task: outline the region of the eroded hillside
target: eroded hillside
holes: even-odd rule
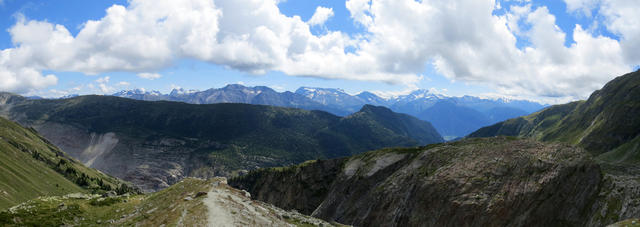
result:
[[[123,182],[93,169],[86,167],[60,150],[33,130],[25,128],[15,123],[0,117],[0,209],[4,209],[22,202],[41,196],[62,195],[77,192],[93,192],[118,191],[124,193],[135,191]]]

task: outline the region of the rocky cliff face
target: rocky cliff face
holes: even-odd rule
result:
[[[558,144],[547,144],[528,139],[518,139],[507,137],[469,139],[458,142],[403,149],[385,149],[347,158],[316,162],[293,167],[255,171],[230,181],[230,185],[248,190],[259,199],[287,209],[296,209],[324,219],[357,226],[381,225],[386,226],[569,226],[599,225],[612,223],[638,214],[634,200],[628,197],[638,196],[637,189],[632,183],[620,185],[609,176],[603,177],[601,169],[584,150]]]

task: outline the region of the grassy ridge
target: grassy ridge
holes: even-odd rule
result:
[[[87,226],[105,225],[126,226],[140,225],[145,226],[176,225],[181,216],[189,215],[190,218],[183,220],[184,226],[202,226],[206,224],[206,212],[199,198],[189,201],[183,201],[185,194],[208,190],[209,184],[205,181],[186,179],[186,180],[165,190],[149,195],[127,195],[105,198],[86,196],[80,198],[55,196],[31,200],[10,211],[0,212],[0,226],[60,226],[64,225]]]

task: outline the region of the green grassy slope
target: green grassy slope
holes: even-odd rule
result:
[[[471,137],[485,137],[501,135],[533,137],[545,141],[559,141],[583,147],[595,155],[600,155],[604,154],[610,159],[614,156],[619,157],[636,157],[640,150],[637,145],[637,138],[640,134],[640,70],[616,78],[608,83],[600,90],[594,92],[588,100],[553,106],[528,116],[512,119],[480,129],[468,136]],[[605,154],[612,151],[616,154]]]
[[[39,196],[61,195],[76,192],[115,190],[119,187],[120,181],[97,171],[86,167],[72,159],[58,149],[31,129],[26,129],[13,122],[0,117],[0,210]]]
[[[0,212],[0,226],[61,226],[67,224],[78,226],[98,226],[102,225],[121,226],[132,226],[137,224],[144,226],[159,226],[163,224],[177,224],[179,217],[188,214],[190,218],[183,223],[187,226],[201,226],[206,225],[206,210],[201,202],[202,197],[189,201],[183,201],[187,193],[195,193],[199,191],[207,191],[210,186],[207,182],[193,179],[187,179],[181,183],[162,191],[153,194],[143,195],[126,195],[106,198],[85,194],[76,197],[62,196],[51,196],[27,201],[14,209]],[[114,220],[118,220],[117,224]]]

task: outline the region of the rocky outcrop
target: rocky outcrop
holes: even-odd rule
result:
[[[340,173],[342,166],[343,159],[334,159],[330,160],[325,160],[309,161],[297,166],[281,168],[273,168],[266,171],[263,170],[253,171],[241,178],[231,178],[230,185],[242,188],[248,191],[256,198],[286,209],[294,209],[306,214],[311,214],[324,199],[331,188],[332,184]]]
[[[594,200],[595,201],[591,207],[591,215],[588,219],[587,226],[602,226],[628,219],[640,217],[640,168],[632,165],[616,166],[612,166],[603,162],[604,177],[601,183],[602,186],[600,191]]]
[[[555,226],[563,225],[578,226],[589,224],[594,212],[600,206],[598,201],[603,178],[600,168],[584,150],[558,144],[550,144],[507,137],[468,139],[459,142],[404,149],[386,149],[366,153],[349,158],[317,162],[283,169],[271,169],[252,172],[245,176],[230,180],[230,185],[247,190],[256,198],[287,209],[295,208],[305,212],[311,211],[312,216],[356,226]],[[303,201],[293,202],[304,197]],[[309,191],[316,193],[310,196]]]

